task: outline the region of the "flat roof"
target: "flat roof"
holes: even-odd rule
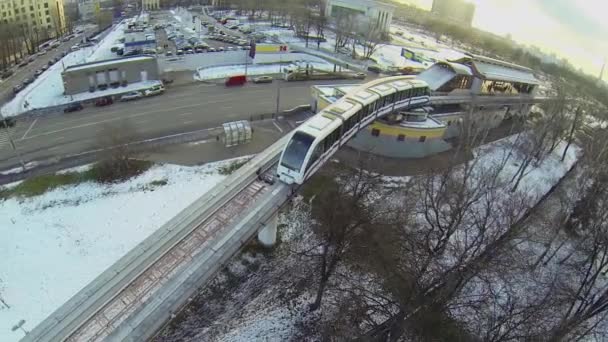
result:
[[[92,68],[117,64],[132,62],[147,60],[155,60],[156,58],[152,56],[146,55],[142,55],[138,56],[131,56],[120,58],[116,58],[107,60],[97,61],[81,64],[69,66],[64,70],[64,73],[89,69],[87,68]]]
[[[394,88],[386,84],[381,84],[373,87],[369,88],[371,90],[376,91],[382,94],[382,95],[386,95],[389,94],[395,90]]]
[[[456,74],[466,75],[471,76],[473,75],[473,72],[469,66],[463,64],[450,62],[439,62],[446,64],[451,67]]]
[[[524,83],[527,84],[539,84],[539,82],[534,76],[532,72],[521,70],[511,68],[499,65],[489,63],[481,62],[474,62],[474,66],[475,68],[483,78],[490,80]]]
[[[340,115],[345,112],[349,110],[355,106],[356,105],[352,103],[347,101],[341,101],[343,102],[338,102],[326,110],[328,112],[332,114],[335,114]]]

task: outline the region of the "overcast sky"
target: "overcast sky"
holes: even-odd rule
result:
[[[468,0],[476,4],[476,11],[472,26],[501,35],[511,34],[513,39],[519,42],[535,45],[548,52],[554,52],[559,56],[566,57],[576,68],[581,67],[587,72],[597,76],[599,72],[605,56],[608,56],[608,21],[606,17],[608,10],[608,0]],[[431,9],[432,0],[400,0],[405,3],[410,3],[426,9]],[[603,78],[608,80],[608,74]]]

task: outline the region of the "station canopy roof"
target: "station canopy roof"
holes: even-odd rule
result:
[[[474,67],[483,78],[489,80],[512,82],[528,84],[539,84],[539,81],[534,76],[532,72],[510,68],[490,63],[480,62],[473,62]]]
[[[444,84],[452,79],[456,75],[455,71],[449,68],[444,67],[438,64],[435,64],[426,70],[420,73],[416,78],[426,82],[431,90],[434,91],[440,88]]]
[[[478,77],[489,80],[498,81],[513,82],[538,85],[539,81],[534,77],[533,70],[523,66],[480,55],[467,54],[466,56],[455,60],[450,60],[448,64],[453,67],[456,65],[469,66],[474,70]]]

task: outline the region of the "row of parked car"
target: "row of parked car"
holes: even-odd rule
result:
[[[148,97],[162,94],[165,90],[162,85],[158,85],[147,89],[146,88],[143,92],[139,91],[134,91],[124,94],[120,97],[120,101],[131,101],[139,99],[143,97]],[[113,104],[114,102],[113,98],[109,96],[104,96],[106,97],[101,97],[95,100],[95,106],[101,107]],[[80,111],[84,108],[81,102],[73,102],[64,108],[64,113]]]
[[[22,90],[28,85],[34,82],[35,79],[40,76],[43,72],[47,70],[53,65],[59,61],[67,54],[66,52],[62,52],[59,56],[55,57],[47,62],[47,64],[42,66],[41,68],[36,70],[33,75],[33,76],[25,78],[22,83],[14,86],[13,89],[13,93],[16,94],[20,92]]]
[[[239,37],[227,35],[223,35],[220,34],[216,35],[210,35],[209,38],[210,39],[224,42],[241,46],[245,46],[250,45],[248,41]]]

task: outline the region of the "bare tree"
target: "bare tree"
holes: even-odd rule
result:
[[[378,23],[377,22],[373,22],[368,25],[366,30],[360,35],[359,43],[363,48],[363,54],[364,58],[369,59],[382,45],[382,39],[383,33]]]
[[[314,311],[319,308],[330,277],[335,273],[338,266],[353,248],[353,244],[358,237],[368,234],[371,226],[377,224],[379,220],[386,219],[391,216],[387,210],[372,205],[378,198],[374,198],[379,184],[380,177],[369,173],[361,168],[341,174],[340,181],[333,183],[330,187],[319,193],[313,205],[313,213],[319,224],[314,227],[319,244],[312,249],[312,255],[319,260],[319,281],[315,299],[309,308]]]
[[[335,32],[336,36],[334,48],[334,52],[338,52],[338,49],[347,45],[351,38],[354,27],[354,18],[350,15],[340,12],[335,19]]]
[[[579,105],[576,110],[573,118],[571,124],[567,139],[566,138],[567,144],[562,155],[561,161],[564,161],[566,157],[568,151],[573,141],[575,131],[579,128],[581,124],[584,120],[584,112]]]
[[[125,120],[119,124],[115,125],[107,125],[103,127],[98,136],[98,144],[100,151],[98,154],[98,161],[95,168],[97,173],[98,180],[104,182],[111,182],[128,178],[139,173],[145,169],[148,165],[135,159],[134,143],[137,139],[136,131],[129,122]]]

